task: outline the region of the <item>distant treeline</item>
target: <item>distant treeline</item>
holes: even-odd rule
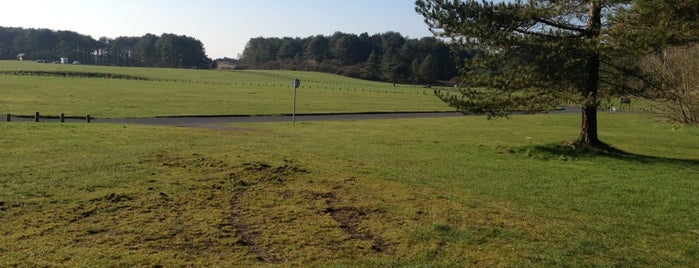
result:
[[[279,69],[285,69],[329,72],[362,79],[409,83],[422,83],[426,84],[449,80],[458,75],[456,63],[453,56],[460,58],[469,56],[467,52],[457,55],[453,55],[447,44],[435,38],[429,37],[418,39],[409,39],[396,32],[388,32],[381,34],[369,35],[365,33],[359,35],[337,32],[331,36],[318,35],[305,38],[268,38],[260,37],[249,40],[241,57],[241,62],[245,68]]]
[[[191,37],[165,33],[159,36],[148,34],[141,37],[126,37],[110,38],[102,37],[96,40],[89,36],[70,31],[55,31],[47,29],[28,29],[12,27],[0,27],[0,60],[17,59],[20,55],[25,60],[42,60],[51,62],[57,61],[61,58],[68,58],[70,62],[77,61],[87,64],[123,66],[158,67],[193,68],[209,68],[213,67],[213,61],[207,57],[203,44],[198,40]]]

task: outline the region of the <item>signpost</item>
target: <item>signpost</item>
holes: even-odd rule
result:
[[[293,81],[292,85],[294,89],[293,98],[293,108],[292,119],[292,123],[295,123],[296,105],[296,91],[297,89],[300,85],[300,80],[295,78]]]

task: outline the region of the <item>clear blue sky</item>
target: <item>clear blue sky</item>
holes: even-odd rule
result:
[[[0,27],[46,28],[54,30],[68,30],[92,36],[95,40],[103,36],[112,38],[120,36],[141,36],[147,33],[157,34],[170,33],[195,37],[203,42],[209,56],[213,58],[230,57],[236,58],[250,38],[259,37],[306,37],[319,34],[330,35],[337,31],[358,34],[365,32],[372,34],[394,31],[414,39],[431,35],[419,14],[414,11],[414,0],[199,0],[195,1],[189,0],[11,0],[2,2],[3,13],[0,17]]]

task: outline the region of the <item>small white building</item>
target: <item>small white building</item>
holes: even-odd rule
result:
[[[60,58],[61,64],[70,64],[69,59],[67,58]]]

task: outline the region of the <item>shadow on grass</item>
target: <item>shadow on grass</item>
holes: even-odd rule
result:
[[[564,160],[572,158],[597,158],[604,157],[647,164],[672,164],[699,165],[699,159],[683,159],[664,157],[643,155],[624,151],[605,144],[603,148],[581,148],[576,146],[570,142],[564,142],[557,144],[552,144],[528,146],[519,149],[518,151],[526,152],[527,155],[549,159],[557,159]]]

